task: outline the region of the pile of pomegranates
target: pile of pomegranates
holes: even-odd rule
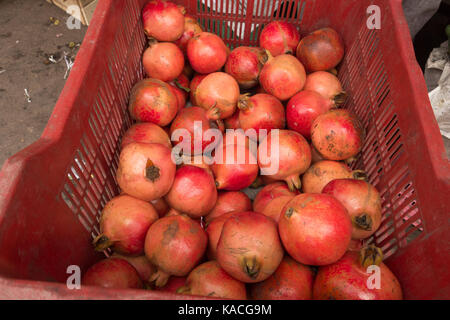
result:
[[[104,205],[99,222],[98,233],[93,241],[94,250],[107,252],[109,257],[97,262],[84,272],[82,284],[118,289],[142,289],[219,298],[242,299],[403,299],[399,281],[382,260],[382,251],[371,243],[382,223],[383,197],[364,172],[354,167],[365,142],[365,126],[355,114],[339,107],[345,106],[347,94],[336,74],[345,52],[344,41],[335,29],[325,28],[306,34],[289,22],[274,21],[266,25],[260,34],[259,47],[238,47],[231,51],[221,37],[210,32],[183,8],[169,1],[150,0],[143,10],[143,26],[149,44],[143,53],[142,67],[147,77],[137,82],[131,92],[128,108],[133,123],[117,143],[120,150],[116,180],[121,192]],[[369,286],[371,272],[369,267],[381,269],[381,289]]]

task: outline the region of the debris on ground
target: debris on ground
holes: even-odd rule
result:
[[[27,102],[30,103],[32,102],[31,98],[27,89],[25,87],[24,92],[27,99]]]

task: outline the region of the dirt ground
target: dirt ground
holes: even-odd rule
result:
[[[81,30],[69,30],[66,25],[66,21],[69,16],[65,12],[43,0],[0,0],[0,146],[0,168],[6,159],[17,152],[38,139],[46,124],[65,82],[64,77],[66,66],[64,61],[54,64],[45,64],[46,55],[71,51],[66,45],[70,42],[80,43],[88,27],[82,26]],[[59,26],[49,23],[50,16],[60,20]],[[32,101],[28,102],[23,89],[27,89]],[[450,155],[450,140],[445,139],[448,152]]]
[[[0,168],[6,159],[38,139],[46,125],[51,113],[65,82],[64,77],[66,70],[66,64],[63,60],[56,64],[45,64],[46,55],[71,51],[67,44],[71,42],[77,43],[81,42],[88,27],[82,26],[80,30],[69,30],[66,25],[66,21],[69,16],[61,9],[42,0],[0,0],[0,164]],[[52,24],[49,20],[52,16],[60,21],[58,25]],[[28,102],[23,89],[27,89],[32,101]]]

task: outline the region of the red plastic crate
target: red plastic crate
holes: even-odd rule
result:
[[[371,241],[383,248],[387,263],[401,281],[405,297],[411,299],[450,299],[449,251],[450,169],[439,130],[430,105],[422,73],[415,59],[408,27],[404,18],[400,0],[391,1],[371,0],[295,0],[280,11],[279,2],[264,0],[249,1],[246,9],[237,6],[235,1],[220,0],[217,7],[206,1],[207,6],[199,6],[197,0],[175,1],[184,5],[189,13],[197,16],[206,29],[225,36],[225,42],[232,47],[243,45],[257,45],[258,35],[264,24],[275,19],[287,20],[299,26],[302,34],[328,25],[338,30],[345,40],[346,56],[339,69],[339,75],[350,98],[346,107],[355,111],[364,123],[368,133],[362,156],[355,166],[367,170],[371,182],[381,191],[384,209],[382,226]],[[101,209],[118,191],[115,177],[121,136],[131,123],[127,110],[127,100],[133,84],[144,77],[141,56],[146,44],[141,21],[141,10],[146,0],[101,0],[98,5],[70,76],[41,139],[9,159],[0,173],[0,298],[29,299],[45,298],[80,299],[85,298],[168,299],[188,297],[148,291],[114,290],[87,287],[80,290],[70,290],[65,287],[67,265],[78,265],[84,270],[103,256],[93,251],[90,240],[98,234],[97,223]],[[369,30],[366,24],[368,5],[378,5],[381,10],[381,29]],[[283,13],[287,16],[297,10],[297,18],[279,18]]]

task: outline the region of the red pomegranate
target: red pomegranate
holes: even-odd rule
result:
[[[160,198],[158,199],[152,200],[151,203],[157,212],[159,216],[160,217],[161,217],[165,216],[170,209],[169,205],[168,205],[164,199],[165,198]]]
[[[252,154],[247,146],[239,144],[222,144],[217,151],[214,157],[215,162],[211,167],[212,170],[216,179],[216,187],[220,190],[237,191],[250,186],[257,177],[259,169],[256,157]]]
[[[253,211],[257,212],[261,212],[266,205],[273,200],[279,197],[286,196],[294,196],[298,195],[298,191],[293,192],[289,190],[287,184],[281,181],[276,181],[278,182],[273,182],[263,187],[258,193],[255,198],[253,202]]]
[[[236,48],[231,52],[225,65],[225,71],[236,79],[241,88],[246,89],[252,88],[258,84],[259,76],[262,69],[268,58],[265,50],[260,48],[240,46]]]
[[[381,223],[381,214],[382,212],[380,195],[377,189],[367,182],[354,179],[337,179],[330,182],[323,188],[322,193],[329,194],[333,196],[342,203],[347,210],[351,218],[353,226],[352,235],[352,239],[364,239],[370,237],[379,227]]]
[[[296,27],[292,24],[287,22],[279,21],[273,21],[266,25],[262,31],[260,36],[259,43],[262,48],[266,49],[274,56],[285,54],[294,54],[295,51],[300,40],[300,35]]]
[[[126,260],[129,263],[135,268],[139,275],[139,276],[144,283],[148,282],[148,281],[153,273],[156,272],[156,268],[152,265],[145,255],[137,256],[136,257],[132,256],[125,256],[115,253],[111,256],[114,258],[118,258]]]
[[[148,77],[157,79],[165,82],[174,80],[182,73],[184,65],[184,57],[182,51],[174,44],[170,42],[165,42],[149,41],[149,47],[144,51],[143,58],[143,66]]]
[[[319,153],[325,158],[331,160],[347,160],[357,155],[362,149],[365,137],[365,131],[363,126],[356,116],[347,110],[341,109],[333,109],[317,117],[313,123],[311,133],[311,139],[314,146]]]
[[[308,193],[321,193],[323,188],[331,181],[337,179],[353,178],[356,179],[363,180],[367,177],[363,171],[359,170],[352,171],[345,163],[335,161],[327,160],[323,160],[315,163],[305,172],[302,178],[302,186],[303,192]]]
[[[143,253],[145,236],[151,224],[158,219],[158,214],[150,203],[125,195],[120,195],[110,200],[105,206],[102,212],[100,222],[99,221],[101,234],[96,237],[93,242],[96,251],[102,251],[108,248],[112,248],[116,252],[129,255],[138,255]]]
[[[185,108],[181,110],[173,121],[170,128],[170,134],[174,142],[174,144],[181,148],[183,154],[196,155],[201,154],[206,150],[212,150],[220,141],[213,138],[209,139],[205,139],[205,132],[212,128],[218,128],[217,124],[208,119],[206,110],[199,107],[191,107],[189,108]]]
[[[195,101],[195,97],[194,93],[195,93],[197,88],[200,83],[207,75],[208,74],[196,74],[193,78],[190,83],[190,100],[192,104],[192,105],[197,106],[198,104],[196,100]]]
[[[224,124],[226,129],[237,129],[241,128],[241,126],[239,120],[239,110],[237,109],[232,116],[228,117],[229,118],[224,119]]]
[[[341,106],[345,102],[347,95],[343,89],[342,85],[338,78],[330,72],[322,71],[318,71],[307,75],[304,90],[308,90],[313,91],[319,94],[328,101],[329,104],[333,107],[337,107]]]
[[[311,300],[314,278],[314,273],[310,267],[301,264],[293,260],[292,258],[285,256],[274,274],[266,280],[256,284],[252,284],[250,288],[250,294],[252,299],[257,300]]]
[[[238,84],[234,78],[226,73],[220,72],[216,72],[208,75],[202,80],[195,90],[194,94],[197,105],[207,110],[208,112],[208,118],[216,120],[219,119],[225,119],[231,116],[235,112],[240,93]]]
[[[129,104],[129,111],[133,119],[142,122],[152,122],[162,127],[168,125],[174,118],[178,110],[178,102],[176,97],[173,93],[168,84],[156,79],[143,79],[136,84],[132,89]]]
[[[344,56],[344,44],[339,34],[334,30],[330,28],[324,28],[315,31],[303,38],[299,43],[296,52],[297,57],[304,65],[308,72],[325,71],[336,67],[341,61]]]
[[[205,170],[213,177],[213,173],[209,164],[211,162],[206,162],[211,160],[208,159],[210,158],[205,155],[200,154],[198,155],[188,155],[184,154],[181,156],[182,162],[181,166],[188,165],[195,166],[201,168]]]
[[[212,33],[206,32],[201,32],[190,39],[187,45],[187,56],[192,67],[196,72],[204,74],[212,73],[220,70],[226,63],[229,51],[222,39],[218,36]]]
[[[265,91],[282,101],[287,100],[303,89],[306,79],[306,73],[302,64],[293,55],[283,54],[273,58],[271,56],[263,68],[260,75],[260,83]]]
[[[166,202],[173,208],[188,215],[193,218],[198,218],[206,215],[211,211],[215,204],[217,199],[217,191],[215,185],[214,178],[205,170],[196,166],[186,165],[177,170],[173,184],[169,192],[165,197]]]
[[[91,286],[96,286],[114,289],[143,289],[143,284],[138,273],[134,267],[130,263],[123,259],[117,258],[110,258],[99,261],[88,269],[83,276],[81,282],[82,285]]]
[[[257,94],[251,97],[247,93],[240,96],[237,106],[240,110],[239,115],[239,122],[243,130],[254,129],[260,136],[260,130],[265,129],[269,133],[271,129],[285,129],[285,119],[286,117],[284,107],[280,101],[272,95],[266,94]]]
[[[261,213],[273,219],[278,222],[282,210],[287,203],[294,197],[299,193],[290,191],[286,183],[282,182],[274,182],[262,188],[256,196],[253,203],[253,211]]]
[[[186,99],[187,100],[189,96],[188,92],[190,91],[189,86],[190,85],[189,80],[186,75],[182,73],[173,81],[169,83],[170,87],[172,91],[175,95],[177,99],[178,105],[178,111],[185,107],[186,103]]]
[[[209,221],[206,226],[206,230],[208,237],[208,242],[207,257],[211,260],[216,259],[217,247],[222,231],[224,223],[233,215],[242,211],[231,211],[233,212],[228,212],[221,215]]]
[[[139,123],[135,124],[128,129],[125,133],[122,139],[121,147],[122,149],[127,145],[134,142],[143,143],[158,143],[166,146],[169,148],[173,148],[169,137],[165,131],[159,126],[155,124],[149,122],[147,123]]]
[[[325,266],[319,268],[314,284],[313,291],[313,299],[318,300],[403,300],[402,290],[399,281],[389,268],[382,262],[382,253],[380,249],[373,246],[361,249],[361,252],[353,251],[349,251],[338,261],[332,264]],[[377,282],[369,278],[375,274],[367,267],[377,265],[379,269],[379,287],[377,287]]]
[[[307,139],[311,139],[311,129],[313,121],[320,115],[326,113],[330,108],[330,106],[322,96],[314,91],[304,90],[293,96],[289,101],[286,108],[287,125],[290,130],[294,130],[302,135]]]
[[[123,148],[120,155],[118,168],[116,174],[116,178],[119,186],[125,193],[133,197],[146,201],[150,201],[160,198],[166,194],[172,185],[175,176],[176,166],[171,160],[171,150],[163,145],[157,144],[131,143]]]
[[[185,215],[174,215],[161,218],[154,223],[149,229],[145,241],[145,253],[150,262],[158,268],[158,271],[151,276],[150,281],[155,283],[156,287],[163,287],[167,282],[168,278],[172,275],[180,277],[185,276],[196,266],[202,257],[206,249],[207,243],[207,235],[200,225]]]
[[[231,212],[239,212],[250,211],[252,208],[252,204],[250,198],[244,193],[240,191],[219,191],[217,201],[214,207],[211,211],[205,218],[206,223],[210,222],[214,219],[226,213]]]
[[[253,283],[263,281],[273,274],[280,264],[284,254],[283,249],[278,235],[276,223],[271,219],[259,213],[251,212],[244,212],[232,215],[225,223],[217,246],[217,260],[220,266],[229,274],[234,278],[245,283]]]
[[[165,285],[161,287],[154,287],[154,290],[167,292],[176,293],[178,289],[184,286],[186,282],[187,277],[179,277],[171,276]]]
[[[278,224],[280,236],[285,249],[293,259],[303,264],[319,266],[334,263],[342,257],[348,248],[351,238],[352,227],[350,218],[346,209],[340,202],[330,195],[324,194],[313,194],[305,193],[297,196],[290,201],[284,208]]]
[[[193,269],[187,278],[185,286],[178,289],[177,292],[183,294],[221,298],[237,300],[246,300],[247,297],[245,284],[233,278],[224,271],[216,261],[209,261],[200,265]]]
[[[147,36],[157,39],[159,41],[175,41],[182,36],[184,29],[184,12],[175,4],[169,1],[157,0],[151,0],[145,6],[142,13],[143,19],[144,30]]]
[[[300,177],[309,167],[311,163],[311,151],[307,142],[303,136],[296,132],[289,130],[280,130],[278,136],[278,142],[276,135],[269,134],[266,139],[261,142],[258,148],[258,163],[263,175],[266,175],[275,180],[284,180],[288,185],[290,190],[300,189],[301,185]]]
[[[184,21],[184,31],[181,37],[174,42],[186,55],[187,45],[189,40],[195,36],[203,32],[203,30],[201,26],[194,17],[191,16],[187,14],[185,14]]]

